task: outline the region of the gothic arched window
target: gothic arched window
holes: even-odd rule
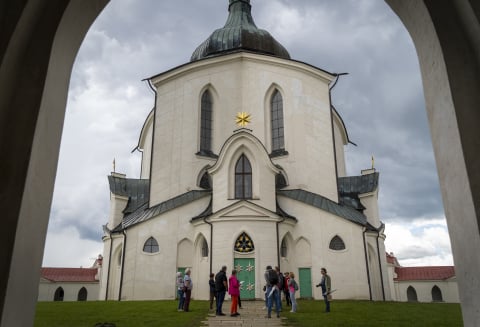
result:
[[[432,301],[435,302],[443,302],[442,292],[441,291],[439,287],[435,285],[432,289],[431,291],[432,297]]]
[[[202,257],[208,257],[209,252],[208,245],[208,244],[205,238],[203,238],[201,251]]]
[[[281,243],[281,247],[280,251],[281,253],[281,257],[287,257],[288,251],[287,242],[285,238],[284,238]]]
[[[252,199],[252,168],[250,163],[247,157],[243,153],[235,165],[235,199]]]
[[[151,237],[144,243],[143,250],[143,252],[150,253],[155,253],[159,251],[159,247],[158,243],[155,238]]]
[[[254,244],[252,240],[249,235],[244,232],[236,239],[234,250],[238,252],[247,253],[252,252],[254,249]]]
[[[410,302],[417,302],[418,300],[416,290],[411,286],[410,285],[407,289],[407,300]]]
[[[282,153],[285,147],[284,143],[284,131],[283,108],[283,100],[281,95],[279,91],[275,90],[272,96],[271,101],[271,128],[272,150],[272,154],[276,153]]]
[[[77,301],[86,301],[87,299],[87,297],[88,293],[86,288],[84,287],[83,287],[79,290],[77,298]]]
[[[339,251],[340,250],[345,250],[345,244],[341,238],[337,235],[331,239],[329,246],[330,249]]]
[[[203,93],[201,101],[201,120],[200,143],[200,154],[212,154],[212,141],[213,119],[213,109],[211,96],[208,90]]]

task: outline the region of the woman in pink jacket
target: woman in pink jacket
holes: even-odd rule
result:
[[[240,284],[236,276],[237,271],[233,269],[230,277],[229,280],[229,285],[228,292],[230,295],[232,300],[231,307],[231,314],[229,314],[233,317],[240,315],[237,311],[238,305],[238,300],[240,293]]]

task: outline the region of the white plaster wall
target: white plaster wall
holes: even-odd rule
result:
[[[408,301],[407,294],[407,289],[410,285],[415,289],[417,294],[418,302],[432,302],[432,295],[431,293],[432,289],[435,285],[440,288],[442,293],[442,297],[444,302],[455,303],[460,303],[459,299],[458,286],[456,280],[450,280],[446,281],[396,281],[395,286],[397,301],[405,302]]]
[[[150,179],[150,173],[151,157],[152,149],[153,127],[153,116],[154,118],[153,111],[148,115],[144,124],[143,129],[141,133],[138,147],[142,152],[141,168],[140,177],[142,179]]]
[[[304,188],[337,201],[337,195],[328,90],[328,84],[331,79],[331,75],[307,65],[287,60],[252,54],[240,53],[200,61],[182,66],[152,79],[158,94],[155,128],[155,142],[152,155],[153,161],[151,205],[159,203],[194,187],[200,170],[207,164],[214,164],[214,160],[198,157],[194,154],[198,151],[199,117],[201,92],[207,86],[211,86],[214,102],[214,125],[213,150],[218,154],[222,145],[232,134],[238,128],[235,124],[235,115],[242,110],[252,115],[252,122],[248,127],[263,144],[267,144],[265,129],[269,122],[265,122],[265,96],[273,84],[277,84],[283,92],[286,149],[290,155],[273,160],[286,169],[291,188]]]
[[[121,223],[123,218],[123,211],[125,208],[128,202],[128,197],[118,195],[111,193],[110,194],[110,207],[109,218],[108,222],[107,227],[112,230],[113,229]]]
[[[66,282],[60,282],[54,283],[50,282],[40,281],[39,286],[39,292],[38,301],[54,301],[55,291],[60,287],[62,287],[64,291],[64,297],[63,301],[77,301],[79,292],[82,287],[85,287],[87,291],[87,301],[97,301],[99,296],[99,283],[97,282],[86,283]]]
[[[335,143],[336,158],[337,164],[337,169],[338,177],[345,177],[346,175],[345,153],[344,146],[347,145],[347,141],[343,126],[334,113],[333,116],[333,123]]]
[[[238,201],[235,197],[235,166],[240,156],[243,154],[249,159],[252,169],[252,198],[250,201],[271,211],[276,211],[275,194],[275,175],[280,171],[272,163],[265,149],[253,135],[247,131],[240,131],[230,138],[223,147],[217,162],[212,168],[207,171],[211,174],[213,185],[213,211],[215,212]]]
[[[298,268],[302,261],[310,260],[311,264],[313,285],[318,284],[321,279],[320,269],[325,266],[332,279],[332,288],[336,289],[335,298],[348,299],[369,299],[369,293],[367,280],[362,226],[350,222],[342,218],[337,217],[327,212],[285,197],[279,196],[279,204],[284,210],[297,218],[298,222],[293,229],[281,224],[281,239],[287,231],[291,234],[293,239],[298,240],[301,236],[309,242],[311,249],[311,258],[304,258],[302,252],[296,251],[294,261]],[[329,243],[335,235],[340,236],[345,243],[346,249],[342,251],[334,251],[329,249]],[[313,287],[313,297],[321,300],[321,289]]]
[[[127,230],[127,234],[124,275],[121,298],[127,300],[175,299],[176,293],[175,283],[177,268],[177,244],[183,240],[188,240],[193,244],[197,232],[189,220],[194,216],[200,213],[208,206],[209,198],[207,197],[184,206],[167,212],[160,216],[134,226]],[[145,241],[150,237],[154,237],[159,245],[159,252],[154,254],[144,253],[143,248]],[[190,255],[189,259],[193,264],[195,254],[192,247],[191,253],[183,255]],[[197,271],[193,266],[192,275],[193,282],[196,283]],[[197,297],[197,287],[192,292],[192,297]]]
[[[380,228],[381,222],[379,217],[378,196],[378,186],[377,189],[372,192],[363,194],[359,194],[359,198],[364,207],[366,208],[363,213],[367,217],[367,221],[376,228]]]

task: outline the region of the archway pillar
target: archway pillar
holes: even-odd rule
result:
[[[9,0],[1,4],[0,17],[2,24],[0,50],[0,151],[8,160],[0,160],[0,168],[4,177],[1,190],[0,207],[2,214],[2,227],[0,231],[0,326],[33,326],[38,292],[38,285],[58,159],[60,143],[71,71],[75,57],[85,35],[95,19],[109,0],[84,1],[80,0]]]
[[[480,223],[480,109],[480,4],[472,0],[386,0],[402,21],[411,35],[417,51],[422,75],[427,112],[445,211],[454,257],[463,317],[465,326],[480,326],[480,300],[478,293],[480,286]]]

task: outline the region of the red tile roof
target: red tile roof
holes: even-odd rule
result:
[[[99,281],[95,277],[97,273],[97,268],[41,268],[41,277],[54,282],[94,282]]]
[[[426,266],[422,267],[395,267],[395,271],[398,277],[393,280],[397,281],[401,281],[412,280],[412,281],[419,280],[443,280],[451,278],[455,276],[454,266]]]

